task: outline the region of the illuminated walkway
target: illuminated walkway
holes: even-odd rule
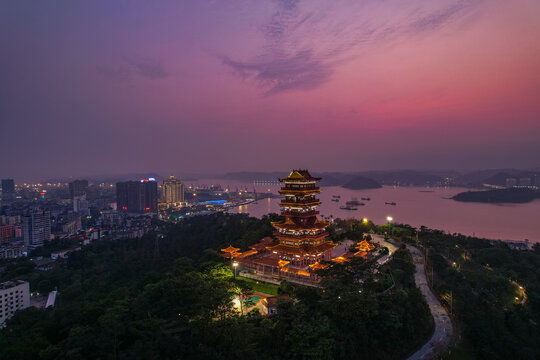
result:
[[[435,324],[435,330],[430,340],[425,344],[415,353],[409,357],[409,360],[432,359],[439,353],[446,349],[450,342],[452,337],[453,329],[452,323],[446,310],[432,291],[427,282],[424,263],[424,258],[421,252],[415,247],[411,246],[407,246],[412,256],[416,266],[415,279],[416,284],[424,296],[432,314]]]

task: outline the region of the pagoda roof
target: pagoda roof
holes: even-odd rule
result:
[[[248,256],[253,255],[258,253],[258,251],[254,249],[241,253],[233,253],[233,257],[234,256],[241,258]]]
[[[319,270],[328,268],[329,265],[327,264],[323,264],[318,261],[318,262],[315,263],[308,266],[310,267],[314,270]]]
[[[307,234],[295,235],[280,233],[280,232],[276,230],[273,234],[280,240],[284,239],[297,240],[315,240],[327,237],[328,233],[325,231],[323,231],[314,235]],[[267,247],[268,250],[271,247]]]
[[[316,246],[306,245],[296,246],[292,246],[281,244],[266,248],[277,253],[282,253],[290,255],[297,255],[301,256],[308,255],[317,255],[323,253],[332,249],[338,245],[330,241]]]
[[[232,253],[236,252],[240,250],[239,248],[232,247],[230,244],[229,247],[225,248],[226,249],[221,249],[222,252],[231,253]]]
[[[273,222],[271,223],[275,228],[285,230],[323,230],[328,227],[330,223],[324,220],[317,220],[312,224],[302,225],[298,225],[292,221],[290,217],[287,217],[287,219],[281,222]]]
[[[316,206],[320,205],[320,200],[316,199],[299,201],[300,202],[291,202],[284,199],[280,202],[280,206],[299,207],[312,206]]]
[[[320,193],[321,189],[317,187],[312,187],[314,188],[306,188],[302,189],[302,188],[299,189],[283,188],[278,191],[281,194],[301,194]]]
[[[290,263],[290,261],[283,260],[279,260],[278,263],[279,266],[282,267],[283,267]]]
[[[290,182],[288,181],[297,182],[305,182],[318,181],[322,178],[312,177],[308,170],[297,169],[293,169],[289,175],[285,178],[280,178],[279,181],[282,182]]]
[[[332,261],[338,263],[342,263],[350,261],[347,257],[339,256],[337,257],[332,259]]]
[[[359,242],[357,247],[356,248],[363,251],[370,251],[374,249],[375,247],[374,245],[370,243],[365,240],[362,240],[364,241]]]
[[[363,257],[367,255],[368,253],[365,251],[359,251],[353,254],[355,255],[353,256],[358,257]]]

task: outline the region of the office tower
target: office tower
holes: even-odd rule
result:
[[[180,203],[184,202],[184,184],[173,176],[170,176],[169,178],[163,181],[161,196],[161,202],[169,206],[176,205]]]
[[[132,181],[120,182],[116,184],[117,204],[117,210],[137,213],[146,213],[144,212],[152,213],[157,211],[157,182],[152,178],[136,181]]]
[[[23,236],[25,245],[27,249],[31,250],[44,245],[44,242],[50,240],[51,228],[50,212],[46,211],[34,211],[23,217]]]
[[[5,321],[12,317],[16,311],[30,307],[30,302],[29,283],[21,280],[16,281],[9,281],[0,283],[0,329],[4,326]]]
[[[69,183],[70,198],[72,199],[76,196],[86,195],[88,190],[88,180],[75,180]]]

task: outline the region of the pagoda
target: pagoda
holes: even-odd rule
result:
[[[315,184],[322,179],[314,177],[306,170],[293,170],[287,177],[278,179],[284,185],[279,192],[284,196],[280,204],[282,208],[281,213],[283,221],[271,223],[275,229],[274,234],[278,241],[277,245],[267,247],[268,250],[282,261],[288,261],[287,265],[280,269],[285,272],[289,271],[302,273],[308,271],[310,266],[322,260],[330,261],[332,249],[338,245],[326,239],[328,235],[327,228],[330,222],[317,219],[318,212],[317,207],[321,203],[315,196],[322,190]],[[305,271],[294,271],[296,269]]]

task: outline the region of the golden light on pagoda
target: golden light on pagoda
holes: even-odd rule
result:
[[[225,248],[226,249],[221,249],[222,252],[229,253],[234,253],[239,251],[241,249],[233,247],[230,244],[229,247]]]
[[[289,261],[281,260],[279,260],[278,263],[279,267],[283,267],[290,263]]]

